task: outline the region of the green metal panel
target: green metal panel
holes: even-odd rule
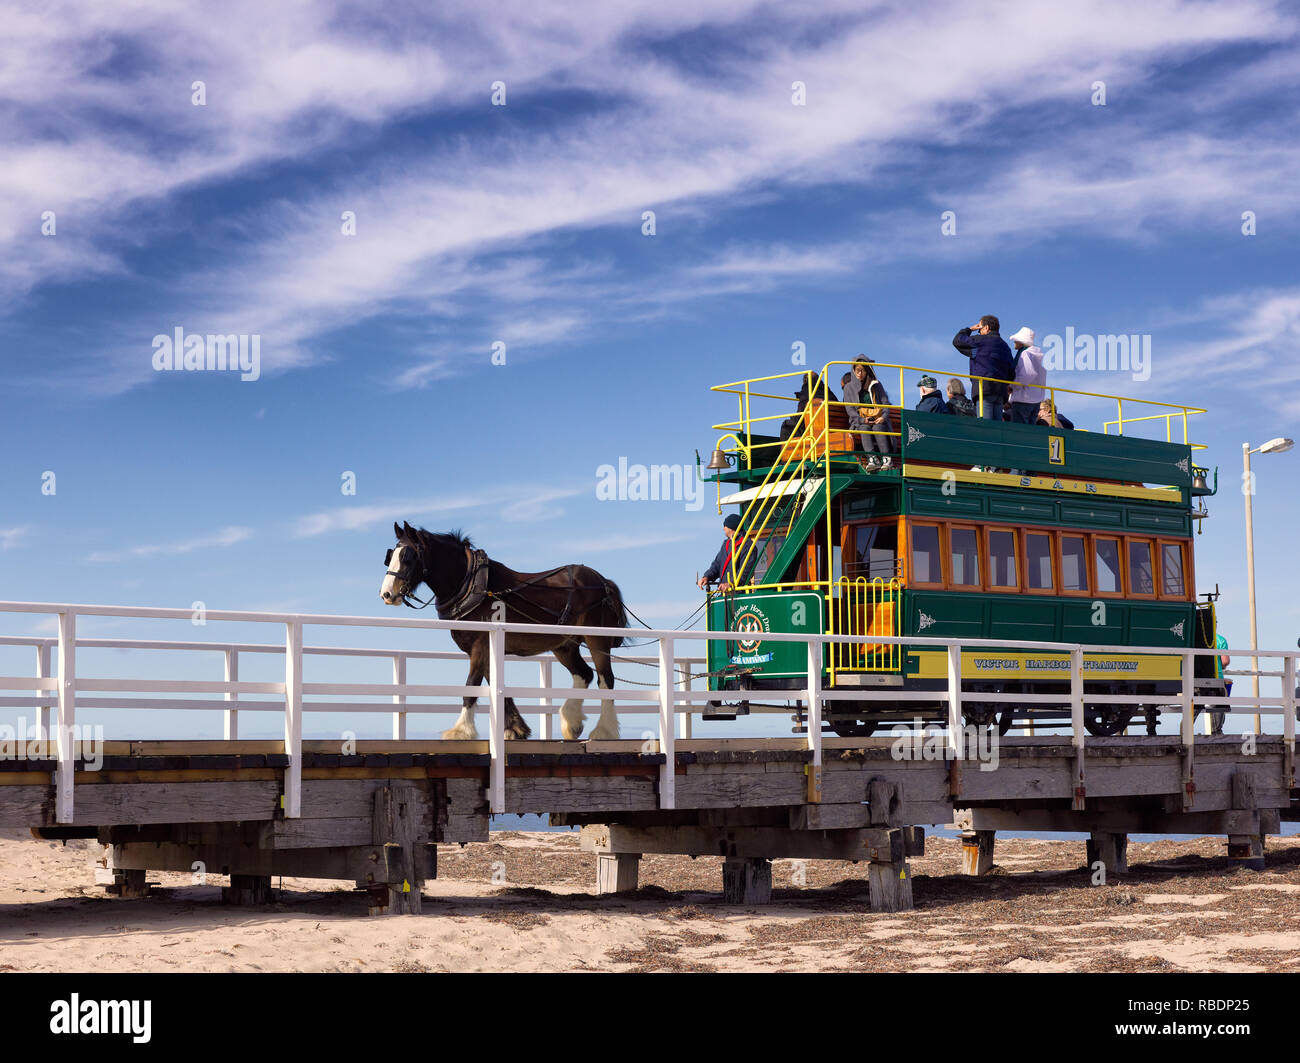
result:
[[[1015,494],[974,488],[982,493],[989,519],[1015,523],[1024,522],[1055,523],[1057,519],[1056,499],[1035,497],[1036,493],[1023,490]],[[966,490],[972,489],[967,485]]]
[[[1073,527],[1123,529],[1125,521],[1125,507],[1120,505],[1077,504],[1063,500],[1059,504],[1058,515],[1061,524]]]
[[[1126,436],[991,421],[987,419],[924,413],[915,410],[902,412],[903,461],[928,461],[970,466],[976,464],[1087,478],[1117,479],[1132,482],[1191,488],[1191,447],[1184,445]],[[1051,462],[1049,438],[1054,436],[1064,439],[1063,462]]]
[[[851,492],[845,495],[842,504],[842,519],[855,521],[900,515],[901,505],[899,482],[893,482],[882,488],[877,488],[862,494]]]
[[[1185,507],[1116,500],[1090,499],[1083,503],[1063,496],[1049,496],[1027,489],[1007,489],[962,483],[954,494],[943,495],[943,483],[932,481],[908,481],[905,492],[905,511],[911,515],[1018,524],[1029,524],[1117,531],[1129,530],[1144,533],[1188,537],[1192,534],[1190,513]]]
[[[708,643],[709,671],[716,673],[728,665],[754,669],[754,676],[777,678],[808,675],[807,645],[801,642],[763,641],[762,632],[817,634],[823,633],[823,603],[820,595],[807,591],[763,592],[751,594],[736,594],[731,599],[735,629],[751,631],[753,638],[734,642],[712,641]],[[709,604],[707,631],[728,630],[727,601],[724,596],[714,595]],[[718,689],[715,679],[710,680],[710,689]]]
[[[1003,595],[969,592],[904,590],[901,611],[902,634],[946,638],[989,638],[1071,642],[1097,645],[1178,647],[1191,645],[1194,607],[1193,603],[1054,597],[1021,594]]]

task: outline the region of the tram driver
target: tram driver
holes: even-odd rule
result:
[[[697,585],[703,590],[711,583],[719,583],[718,589],[724,592],[730,589],[729,580],[733,550],[742,548],[744,544],[744,537],[737,534],[741,518],[736,514],[729,514],[724,521],[724,541],[713,561],[704,574],[697,581]]]

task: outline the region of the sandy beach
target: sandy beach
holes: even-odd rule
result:
[[[1271,841],[1266,872],[1235,868],[1220,838],[1129,845],[1130,872],[1104,887],[1091,886],[1080,842],[999,840],[994,871],[980,880],[960,876],[958,841],[928,838],[925,857],[913,860],[915,911],[873,915],[867,904],[865,864],[775,861],[774,902],[767,907],[739,907],[722,904],[718,858],[645,857],[636,894],[594,897],[594,856],[579,851],[577,833],[494,833],[491,843],[441,847],[439,878],[426,884],[424,911],[419,916],[369,917],[350,884],[308,879],[275,880],[279,901],[264,908],[233,908],[220,904],[221,875],[198,886],[188,874],[151,873],[158,885],[146,900],[118,900],[93,883],[94,842],[39,842],[12,831],[0,835],[0,972],[153,971],[454,972],[501,971],[1292,971],[1300,969],[1300,838]]]

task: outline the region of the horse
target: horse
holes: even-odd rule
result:
[[[617,628],[627,628],[627,615],[618,586],[590,567],[572,564],[540,573],[520,573],[490,558],[459,531],[442,534],[394,523],[397,544],[385,557],[386,573],[380,590],[382,601],[391,606],[425,607],[413,593],[422,582],[430,588],[441,619]],[[623,645],[626,638],[509,631],[505,635],[505,653],[526,656],[549,652],[572,674],[572,687],[587,689],[594,673],[581,656],[580,645],[587,643],[601,690],[614,688],[610,650]],[[454,643],[469,656],[470,667],[465,686],[476,687],[489,675],[489,632],[451,630]],[[580,738],[586,718],[580,697],[566,700],[560,710],[562,737],[571,740]],[[445,739],[475,739],[474,697],[465,697],[459,719],[441,736]],[[602,709],[591,739],[617,739],[620,735],[612,699],[602,699]],[[531,732],[511,698],[505,698],[507,738],[525,739]]]

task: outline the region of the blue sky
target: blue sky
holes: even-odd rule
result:
[[[0,46],[0,302],[4,346],[0,414],[0,598],[380,614],[379,579],[393,519],[468,530],[493,556],[522,569],[585,561],[611,576],[646,620],[671,627],[699,601],[692,582],[719,544],[718,516],[673,502],[598,502],[595,470],[603,463],[690,463],[734,408],[708,385],[789,370],[791,343],[805,343],[811,364],[858,354],[959,372],[951,334],[984,313],[1046,333],[1150,335],[1152,374],[1056,374],[1059,385],[1210,407],[1193,432],[1225,483],[1197,545],[1200,589],[1221,585],[1223,625],[1234,644],[1247,641],[1239,446],[1300,432],[1300,270],[1296,269],[1299,53],[1295,9],[1273,3],[1110,3],[772,4],[648,3],[382,5],[224,3],[220,19],[181,4],[0,5],[9,31]],[[1300,631],[1292,546],[1296,454],[1256,457],[1261,643],[1286,648]],[[176,329],[261,336],[262,377],[154,372],[152,338]],[[1080,404],[1079,427],[1100,428],[1100,412]],[[49,624],[19,620],[7,632],[48,631]],[[942,212],[956,212],[956,236],[940,233]],[[345,471],[356,473],[356,496],[339,492]],[[41,494],[43,472],[57,474],[57,494]],[[1255,212],[1257,234],[1242,235],[1242,212]],[[356,235],[341,233],[342,212],[355,212]],[[495,81],[506,84],[506,106],[490,103]],[[493,342],[506,343],[506,364],[491,364]],[[193,82],[204,81],[206,105],[192,105]]]

